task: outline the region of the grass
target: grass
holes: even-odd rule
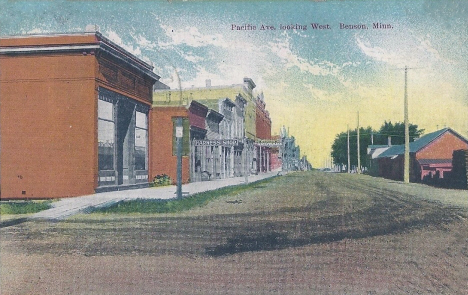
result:
[[[193,208],[205,206],[207,204],[211,201],[218,198],[231,195],[235,195],[247,190],[254,188],[261,184],[271,182],[275,177],[248,184],[226,187],[211,191],[196,194],[182,199],[160,200],[154,200],[140,199],[128,201],[122,201],[108,207],[94,210],[93,213],[176,213],[192,209]]]
[[[26,214],[35,213],[51,208],[52,201],[8,201],[4,202],[0,202],[0,215]]]

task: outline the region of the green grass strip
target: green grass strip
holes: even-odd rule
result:
[[[51,201],[6,201],[4,202],[0,202],[0,214],[4,215],[15,214],[26,214],[35,213],[51,208]]]
[[[93,213],[176,213],[192,209],[192,208],[205,206],[207,204],[211,201],[220,197],[238,194],[261,184],[271,182],[275,177],[270,178],[244,185],[236,185],[196,194],[182,199],[159,200],[153,199],[139,199],[128,201],[120,201],[108,207],[94,210]]]

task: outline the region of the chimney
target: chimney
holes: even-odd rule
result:
[[[252,79],[250,78],[245,77],[244,80],[244,86],[251,94],[252,92],[252,91],[256,86]]]
[[[97,25],[87,25],[85,29],[85,32],[90,33],[99,32],[99,26]]]
[[[391,140],[391,136],[388,136],[388,146],[392,146]]]
[[[207,89],[209,87],[211,87],[211,79],[206,79],[205,83],[206,81],[206,85]]]

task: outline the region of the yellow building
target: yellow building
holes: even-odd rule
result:
[[[205,138],[212,140],[235,140],[240,143],[235,146],[220,146],[204,147],[192,146],[193,156],[192,158],[196,160],[198,153],[201,160],[200,164],[203,169],[205,158],[207,161],[216,154],[219,154],[220,169],[214,169],[218,171],[211,172],[215,178],[225,178],[244,175],[257,172],[256,150],[254,144],[256,137],[256,99],[253,95],[253,90],[256,86],[252,79],[248,78],[244,78],[244,83],[227,86],[211,86],[211,80],[206,80],[206,87],[195,88],[195,87],[178,90],[164,89],[156,89],[153,94],[153,107],[189,106],[194,101],[200,103],[222,115],[223,119],[219,126],[219,131],[216,135],[217,138]],[[191,179],[197,179],[195,176]]]
[[[211,86],[210,80],[207,80],[206,87],[194,88],[188,88],[180,90],[166,90],[168,89],[156,90],[153,94],[153,106],[188,106],[193,99],[205,105],[210,108],[222,113],[222,111],[219,107],[219,101],[222,99],[228,98],[232,101],[236,101],[236,97],[240,96],[247,102],[245,110],[245,136],[252,140],[256,140],[256,99],[253,95],[252,92],[256,85],[250,78],[244,78],[244,84],[235,84],[228,86]]]

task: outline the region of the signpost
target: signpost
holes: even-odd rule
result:
[[[182,118],[177,118],[176,123],[176,132],[177,154],[177,185],[176,194],[178,199],[182,199],[182,153],[183,135],[183,131]]]

